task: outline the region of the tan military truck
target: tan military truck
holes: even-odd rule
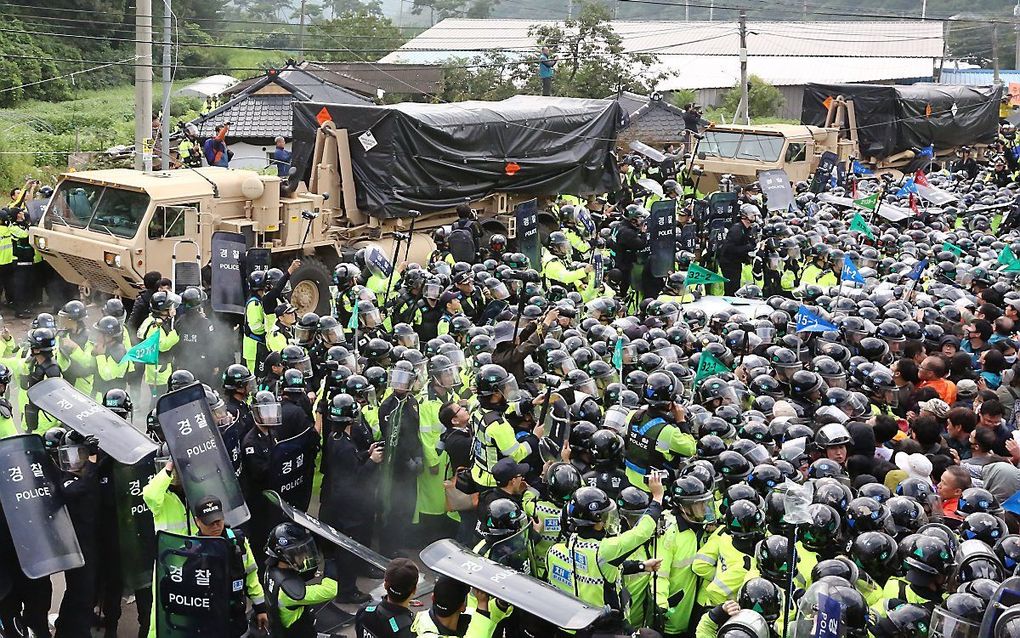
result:
[[[998,107],[1002,87],[975,87],[925,84],[906,86],[850,84],[810,84],[805,88],[801,124],[749,125],[716,125],[709,128],[696,146],[697,154],[690,162],[703,171],[698,189],[705,193],[717,190],[722,177],[729,174],[737,185],[755,181],[759,172],[771,169],[784,169],[792,182],[811,181],[824,153],[831,152],[843,167],[852,157],[874,174],[888,173],[897,179],[920,168],[927,170],[934,164],[954,161],[963,147],[969,147],[974,158],[980,158],[989,144],[995,141],[998,130]]]
[[[168,275],[178,260],[208,265],[213,232],[226,231],[243,234],[249,247],[269,248],[273,265],[284,267],[296,256],[303,264],[291,279],[292,301],[302,311],[328,312],[332,268],[362,246],[376,244],[391,258],[394,232],[411,230],[411,206],[419,211],[407,257],[423,264],[435,246],[428,231],[454,222],[458,203],[469,203],[477,212],[485,233],[515,234],[514,209],[521,202],[550,192],[591,193],[615,174],[611,144],[620,118],[616,101],[530,98],[488,103],[471,103],[454,110],[453,129],[464,133],[460,142],[446,128],[451,122],[432,119],[443,105],[368,107],[329,104],[330,120],[323,117],[300,129],[295,117],[295,133],[303,135],[304,145],[295,142],[295,157],[304,156],[303,173],[284,180],[250,171],[210,167],[147,173],[121,169],[64,173],[39,225],[31,230],[31,242],[61,277],[92,290],[132,298],[139,292],[143,274],[154,269]],[[447,146],[407,148],[407,132],[357,125],[357,117],[409,121],[415,129],[444,139]],[[510,130],[525,126],[532,134],[510,141],[494,139],[491,129]],[[433,183],[419,169],[442,162],[446,167],[441,182]],[[443,184],[466,197],[446,198]],[[556,227],[555,219],[539,214],[541,224]],[[581,121],[583,134],[569,133]],[[373,202],[372,194],[391,200]],[[349,121],[350,129],[336,124]]]

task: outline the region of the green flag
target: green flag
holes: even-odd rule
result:
[[[998,264],[1008,266],[1010,266],[1017,263],[1017,258],[1010,248],[1007,244],[1002,250],[998,256]]]
[[[944,250],[953,252],[955,255],[959,256],[963,254],[964,250],[960,247],[945,240],[942,245],[942,249]]]
[[[161,329],[156,329],[149,337],[128,349],[125,355],[119,363],[127,361],[151,365],[158,364],[159,348],[159,344]]]
[[[862,233],[870,239],[874,240],[874,235],[866,221],[860,213],[855,213],[855,214],[848,229],[852,232],[857,232]],[[877,195],[870,196],[877,201]],[[854,202],[856,204],[864,200],[858,200]]]
[[[359,312],[359,303],[360,299],[355,299],[355,302],[352,311],[351,317],[348,323],[347,328],[351,330],[356,330],[358,326]]]
[[[714,272],[704,268],[692,262],[689,266],[683,285],[688,286],[705,284],[722,283],[728,282],[729,280]]]
[[[879,193],[874,193],[872,194],[860,199],[853,200],[853,204],[868,211],[874,212],[878,206],[879,198]]]
[[[695,378],[693,384],[696,388],[701,379],[717,374],[725,372],[730,372],[729,368],[708,351],[702,351],[699,356],[698,366]]]
[[[614,347],[614,352],[612,356],[612,365],[618,369],[622,369],[623,363],[623,348],[624,344],[622,336],[619,336]]]

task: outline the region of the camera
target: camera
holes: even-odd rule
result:
[[[314,220],[321,214],[317,211],[306,210],[301,212],[301,217],[306,220],[310,221]]]
[[[409,239],[409,234],[404,232],[393,232],[392,235],[394,240],[401,241],[405,241]]]
[[[657,476],[660,480],[665,481],[668,477],[670,473],[666,470],[659,470],[652,468],[643,478],[643,483],[648,484],[653,476]]]

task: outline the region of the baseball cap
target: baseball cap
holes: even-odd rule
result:
[[[957,397],[972,397],[977,395],[978,387],[975,381],[968,379],[963,379],[957,382]]]
[[[209,525],[215,522],[224,520],[223,508],[221,502],[217,497],[210,495],[199,500],[193,511],[196,518],[205,525]]]
[[[940,399],[930,399],[932,400],[918,402],[918,405],[921,410],[931,413],[937,418],[942,419],[946,418],[950,407],[946,402]]]
[[[438,306],[445,307],[448,303],[461,297],[458,293],[451,291],[445,291],[440,297],[438,302]]]
[[[440,576],[436,581],[434,586],[432,607],[440,617],[448,617],[459,611],[464,604],[470,590],[469,586],[448,576]]]
[[[895,456],[895,464],[901,470],[907,473],[910,478],[917,478],[931,483],[931,475],[933,468],[932,462],[923,454],[919,453],[910,453],[898,452]]]
[[[1020,298],[1016,298],[1012,299],[1006,299],[1004,302],[1005,305],[1011,307],[1019,312],[1020,312]]]
[[[513,478],[527,474],[531,470],[528,464],[515,462],[512,458],[506,457],[497,462],[492,469],[492,474],[498,486],[506,486]]]
[[[419,571],[414,562],[406,558],[395,558],[387,566],[384,577],[384,586],[388,595],[395,600],[404,600],[411,596],[417,587]]]

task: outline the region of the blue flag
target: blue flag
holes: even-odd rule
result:
[[[838,330],[837,326],[808,310],[802,305],[799,309],[796,315],[796,332],[815,332],[834,331]]]
[[[906,276],[910,279],[917,281],[919,280],[923,272],[928,266],[928,259],[923,259],[915,265],[911,272]]]
[[[933,144],[930,145],[919,150],[919,156],[924,157],[934,157],[934,148]]]
[[[849,256],[844,255],[843,265],[841,275],[841,282],[852,281],[865,284],[865,279],[852,261]]]
[[[128,349],[124,356],[119,363],[123,363],[127,361],[152,365],[158,364],[160,335],[162,328],[157,328],[149,337]]]
[[[852,173],[859,175],[868,175],[873,174],[873,171],[868,168],[855,159],[852,164]]]
[[[914,181],[913,177],[909,177],[905,182],[903,186],[897,191],[896,196],[899,197],[906,197],[911,193],[918,194],[918,189]]]
[[[1018,515],[1020,515],[1020,491],[1019,491],[1002,503],[1003,509]]]

